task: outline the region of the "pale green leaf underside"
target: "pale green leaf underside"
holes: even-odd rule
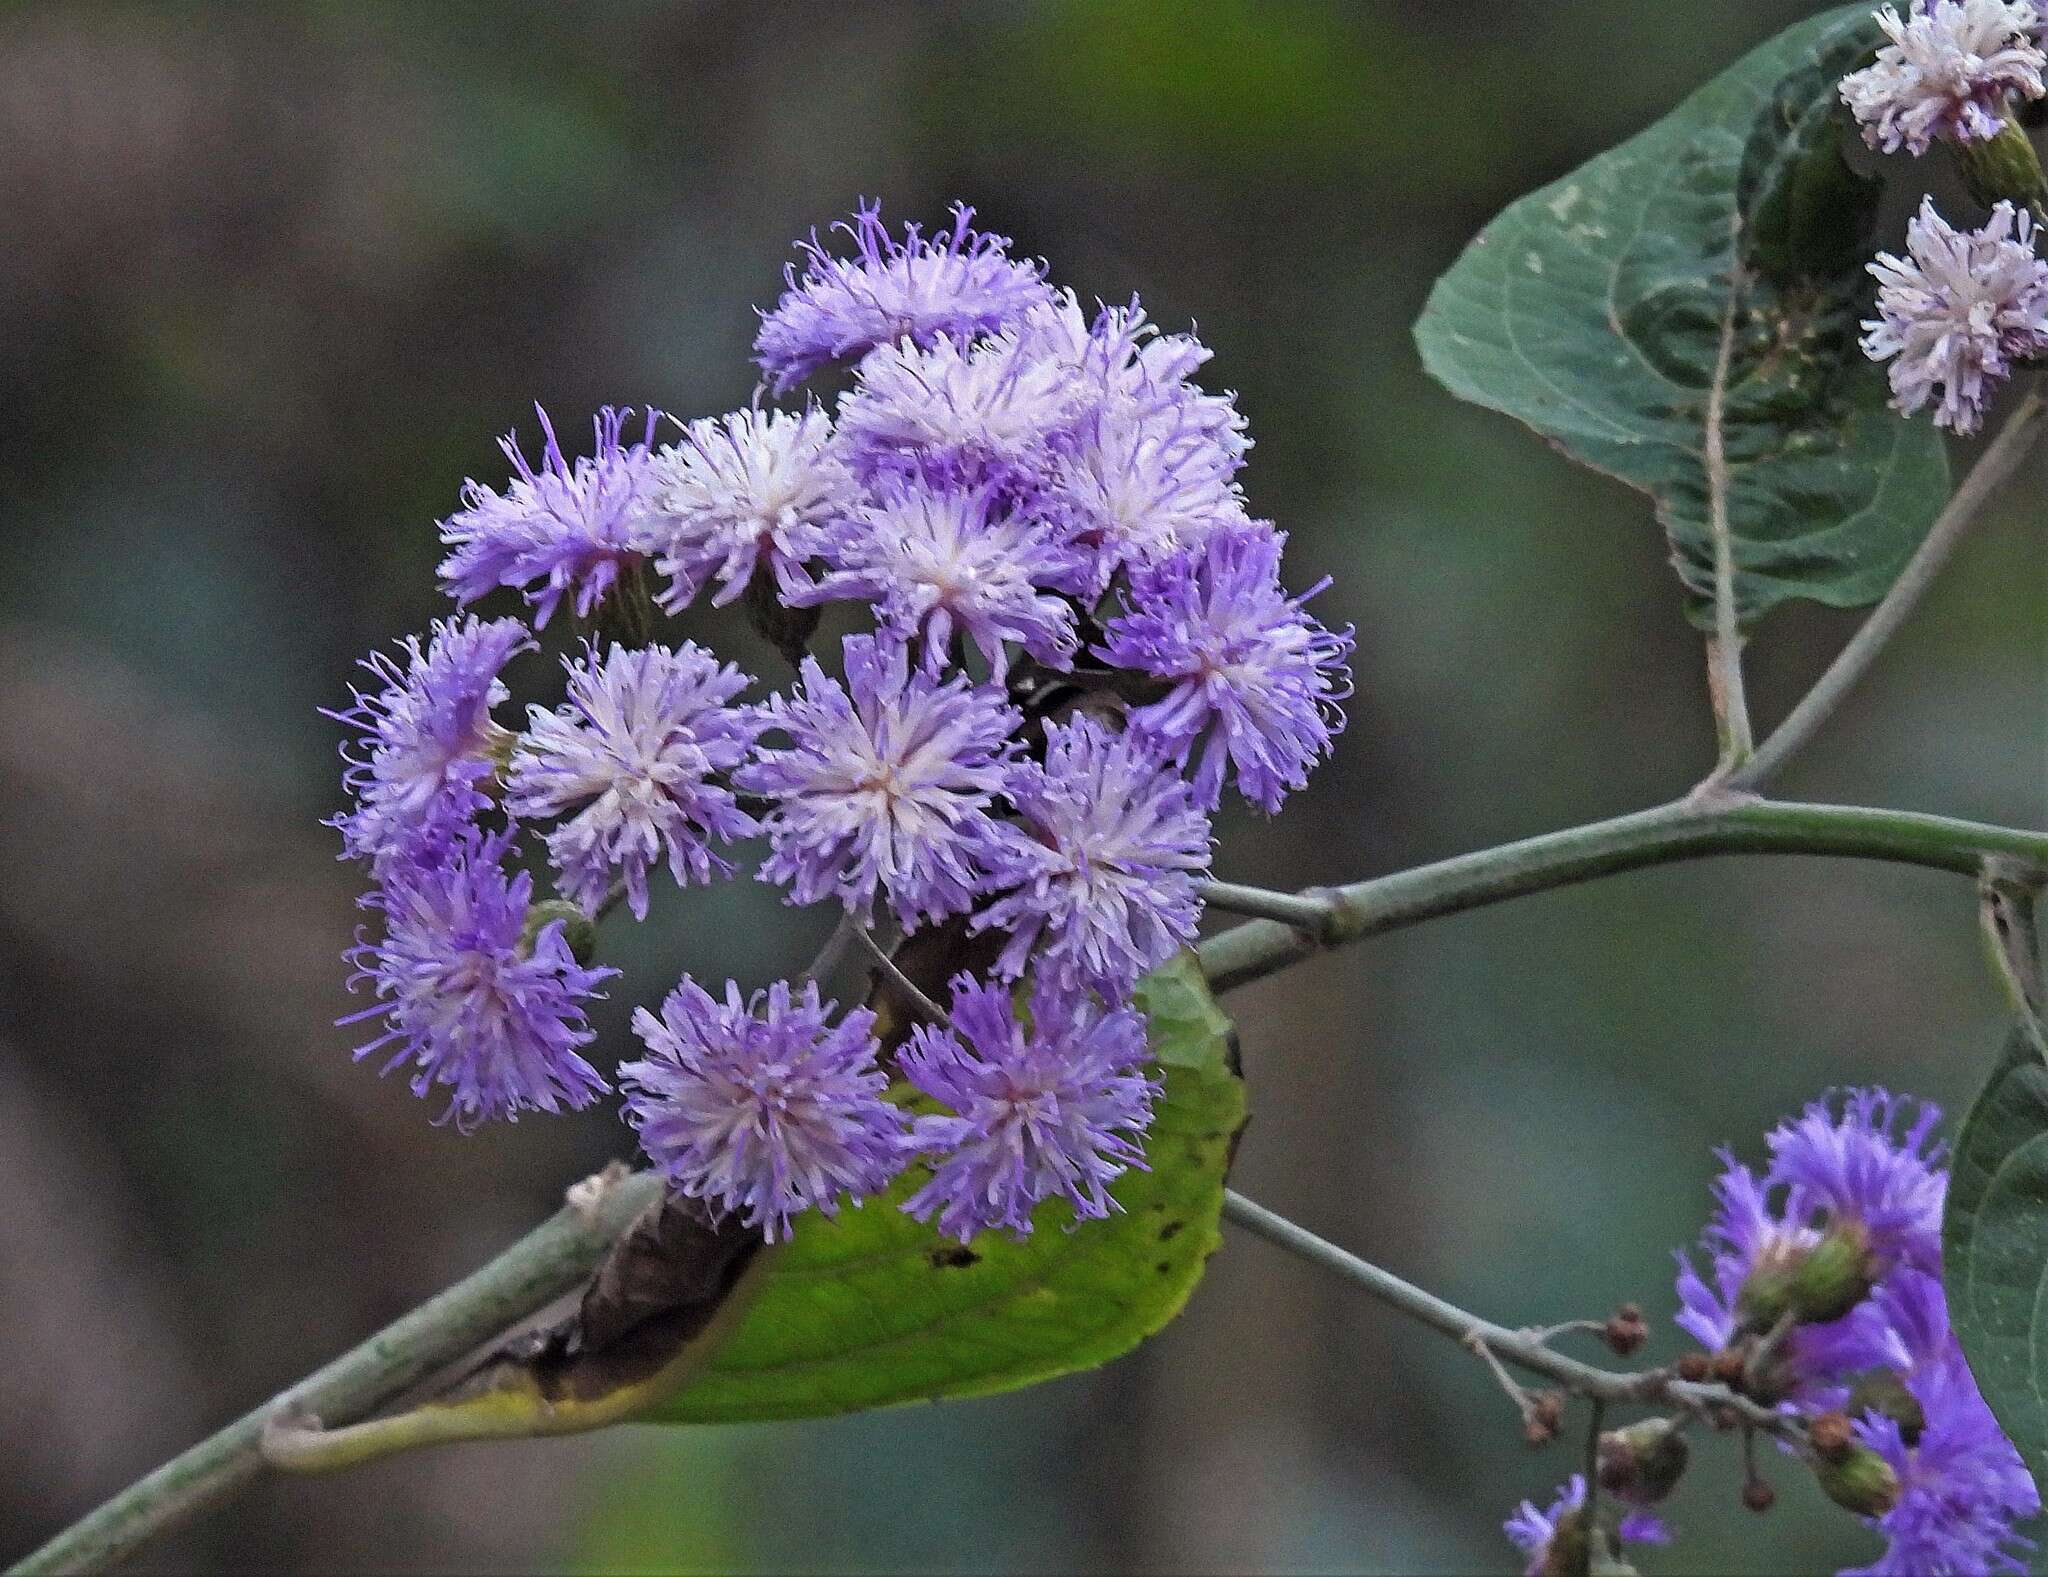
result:
[[[2004,1430],[2019,1449],[2038,1485],[2048,1478],[2048,1067],[2027,1035],[2016,1031],[1995,1074],[1972,1106],[1955,1147],[1944,1226],[1944,1277],[1952,1323],[1981,1389]]]
[[[1855,347],[1858,320],[1870,303],[1861,234],[1876,198],[1840,161],[1835,85],[1878,41],[1869,5],[1852,5],[1802,23],[1755,51],[1650,129],[1504,211],[1439,282],[1416,331],[1426,367],[1458,396],[1523,420],[1575,458],[1652,494],[1694,617],[1711,627],[1714,571],[1707,436],[1710,396],[1724,333],[1729,336],[1724,431],[1737,612],[1745,624],[1792,597],[1851,607],[1881,598],[1947,498],[1950,478],[1939,433],[1887,410],[1884,377]]]
[[[1244,1087],[1234,1067],[1229,1025],[1209,994],[1191,957],[1184,956],[1149,978],[1141,990],[1165,1087],[1146,1146],[1150,1172],[1129,1171],[1112,1189],[1124,1211],[1069,1231],[1073,1213],[1062,1203],[1041,1207],[1029,1239],[983,1232],[966,1249],[894,1208],[924,1179],[919,1169],[886,1196],[832,1220],[807,1215],[762,1271],[757,1298],[690,1386],[652,1412],[654,1422],[703,1423],[803,1417],[1004,1391],[1102,1364],[1127,1351],[1178,1314],[1220,1240],[1219,1219],[1232,1140],[1245,1118]]]

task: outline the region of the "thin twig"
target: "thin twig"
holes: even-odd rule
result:
[[[1524,1327],[1521,1332],[1530,1339],[1547,1345],[1562,1335],[1581,1333],[1602,1334],[1607,1328],[1607,1321],[1587,1319],[1579,1319],[1542,1327]]]
[[[1223,1213],[1225,1218],[1354,1285],[1392,1309],[1446,1335],[1475,1352],[1483,1346],[1487,1356],[1546,1377],[1572,1393],[1600,1402],[1639,1405],[1670,1403],[1699,1413],[1726,1407],[1763,1430],[1788,1438],[1799,1439],[1800,1425],[1721,1385],[1679,1380],[1667,1369],[1626,1372],[1604,1370],[1556,1352],[1523,1332],[1477,1316],[1328,1241],[1233,1190],[1225,1190]]]
[[[1748,761],[1721,779],[1729,789],[1754,790],[1769,780],[1829,719],[1915,609],[1999,489],[2017,471],[2048,426],[2048,399],[2037,389],[2028,394],[1967,475],[1889,591],[1807,694]]]
[[[858,922],[850,912],[843,911],[833,930],[801,975],[799,979],[822,981],[837,965],[858,928]]]
[[[859,941],[890,980],[928,1020],[937,1023],[945,1023],[948,1015],[905,975],[901,969],[865,927],[856,923],[853,928],[853,936]]]
[[[1312,893],[1291,893],[1216,881],[1197,882],[1197,892],[1208,907],[1250,917],[1265,918],[1319,935],[1336,916],[1337,910],[1328,898]]]

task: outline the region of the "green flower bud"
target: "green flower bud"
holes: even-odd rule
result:
[[[1835,1503],[1858,1515],[1876,1517],[1890,1511],[1897,1503],[1900,1492],[1899,1480],[1890,1465],[1875,1452],[1859,1444],[1852,1444],[1832,1459],[1820,1457],[1814,1461],[1814,1471],[1821,1488]]]
[[[1877,1275],[1863,1232],[1853,1224],[1838,1224],[1809,1249],[1779,1254],[1760,1260],[1739,1292],[1738,1309],[1751,1329],[1767,1331],[1789,1312],[1798,1323],[1818,1323],[1839,1319],[1868,1297]]]
[[[1623,1429],[1604,1433],[1599,1443],[1598,1462],[1600,1485],[1618,1498],[1645,1507],[1663,1500],[1676,1485],[1688,1465],[1690,1447],[1671,1419],[1648,1419]]]
[[[563,924],[563,936],[577,964],[588,967],[596,953],[596,928],[576,904],[560,899],[549,899],[530,905],[522,931],[521,952],[530,956],[540,933],[550,924],[559,921]]]
[[[2006,200],[2021,208],[2048,202],[2048,179],[2030,137],[2015,121],[2008,119],[1996,137],[1959,145],[1960,162],[1972,196],[1989,207]]]
[[[1917,1444],[1927,1422],[1920,1403],[1894,1371],[1878,1370],[1864,1377],[1853,1388],[1844,1410],[1852,1416],[1868,1411],[1890,1418],[1899,1425],[1903,1442],[1909,1447]]]

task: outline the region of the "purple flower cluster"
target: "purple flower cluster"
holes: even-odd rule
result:
[[[2043,189],[2039,164],[2023,136],[2015,130],[2003,160],[2032,167],[2030,175],[2017,168],[1989,184],[2018,200],[1997,202],[1988,223],[1976,230],[1952,226],[1927,198],[1908,227],[1906,255],[1880,254],[1868,269],[1878,282],[1878,316],[1864,323],[1863,350],[1873,361],[1888,362],[1894,407],[1910,416],[1934,402],[1934,424],[1965,435],[1978,431],[1996,389],[2023,363],[2048,360],[2048,263],[2036,251],[2037,226],[2025,208]],[[1939,141],[1969,150],[2006,133],[2015,104],[2042,98],[2048,87],[2048,8],[2034,0],[1913,0],[1905,17],[1889,5],[1875,14],[1888,40],[1873,65],[1844,78],[1839,89],[1871,147],[1923,156]]]
[[[1940,1113],[1878,1090],[1853,1090],[1810,1106],[1766,1137],[1771,1162],[1761,1175],[1727,1155],[1715,1185],[1716,1209],[1703,1240],[1704,1269],[1680,1255],[1678,1324],[1717,1353],[1789,1321],[1768,1381],[1780,1407],[1803,1417],[1848,1413],[1857,1443],[1881,1459],[1894,1484],[1864,1519],[1888,1540],[1884,1554],[1860,1574],[2024,1572],[2016,1526],[2039,1513],[2039,1499],[2018,1453],[1997,1425],[1970,1372],[1949,1321],[1940,1278],[1940,1228],[1947,1183],[1943,1152],[1930,1139]]]
[[[838,1011],[813,984],[714,998],[688,978],[633,1025],[647,1055],[620,1068],[627,1118],[677,1191],[772,1237],[903,1180],[903,1209],[957,1237],[996,1227],[1023,1235],[1052,1200],[1083,1221],[1115,1209],[1114,1180],[1143,1160],[1155,1093],[1135,986],[1196,935],[1214,811],[1230,788],[1269,814],[1305,782],[1342,727],[1350,633],[1326,628],[1281,581],[1283,534],[1248,511],[1240,479],[1250,444],[1234,399],[1195,382],[1211,352],[1191,335],[1160,332],[1137,303],[1090,312],[960,206],[947,228],[892,231],[864,204],[831,245],[812,235],[755,338],[765,388],[750,408],[687,422],[602,410],[588,455],[567,455],[544,412],[539,459],[504,439],[513,474],[499,489],[472,480],[442,530],[441,583],[461,608],[506,591],[525,599],[528,620],[460,618],[365,664],[377,682],[335,717],[351,726],[343,850],[371,868],[382,934],[352,954],[393,1058],[451,1092],[458,1122],[587,1104],[607,1087],[586,1061],[582,1006],[609,971],[588,965],[595,923],[619,903],[644,920],[660,866],[683,888],[729,876],[750,839],[766,844],[757,872],[796,905],[832,904],[846,926],[956,927],[955,944],[988,964],[953,981],[950,1011],[885,1049],[866,1010]],[[793,685],[751,703],[744,671],[661,626],[699,600],[743,613],[798,665]],[[523,733],[493,717],[511,697],[500,673],[562,606],[596,636],[567,654],[561,703],[527,707]],[[800,650],[832,605],[873,623],[824,654]],[[844,370],[838,395],[782,410],[763,404],[830,366]],[[892,1069],[922,1102],[915,1122],[887,1095]],[[539,896],[522,860],[551,868],[557,898]]]

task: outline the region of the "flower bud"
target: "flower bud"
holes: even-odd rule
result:
[[[1690,1447],[1671,1419],[1647,1419],[1624,1429],[1603,1433],[1598,1446],[1599,1484],[1618,1498],[1637,1505],[1650,1506],[1665,1498],[1675,1486],[1688,1465]]]
[[[2037,151],[2027,133],[2010,118],[1994,138],[1959,144],[1960,163],[1971,195],[1988,207],[2007,200],[2022,209],[2048,201],[2048,186]]]
[[[1737,1305],[1746,1322],[1755,1330],[1768,1330],[1789,1312],[1799,1323],[1820,1323],[1840,1318],[1866,1299],[1877,1277],[1865,1234],[1853,1223],[1839,1223],[1808,1249],[1761,1259],[1742,1286]]]
[[[1743,1505],[1749,1510],[1759,1514],[1769,1511],[1775,1502],[1775,1491],[1768,1482],[1760,1478],[1752,1477],[1745,1482],[1741,1491]]]
[[[549,899],[529,905],[521,936],[521,953],[530,956],[541,932],[549,925],[558,921],[562,923],[562,936],[577,964],[588,967],[596,953],[596,928],[576,904],[563,899]]]
[[[1817,1480],[1825,1493],[1837,1504],[1857,1515],[1873,1517],[1885,1515],[1897,1504],[1900,1493],[1899,1481],[1892,1467],[1877,1452],[1859,1444],[1850,1444],[1834,1459],[1818,1458],[1814,1465]]]
[[[1847,1414],[1839,1411],[1830,1411],[1817,1416],[1809,1423],[1808,1440],[1814,1450],[1824,1461],[1840,1461],[1855,1443],[1852,1424]]]
[[[1926,1423],[1925,1413],[1920,1403],[1894,1371],[1878,1369],[1855,1384],[1844,1410],[1853,1416],[1869,1410],[1894,1420],[1899,1426],[1903,1443],[1909,1447],[1917,1445]]]
[[[1632,1302],[1621,1306],[1606,1322],[1602,1331],[1603,1338],[1610,1350],[1620,1356],[1630,1356],[1641,1348],[1647,1340],[1649,1331],[1639,1306]]]
[[[1524,1435],[1530,1445],[1535,1446],[1546,1444],[1557,1436],[1561,1427],[1564,1408],[1564,1395],[1554,1389],[1533,1394],[1524,1415]]]
[[[1708,1379],[1712,1371],[1713,1360],[1704,1352],[1690,1352],[1681,1356],[1676,1362],[1675,1369],[1680,1379],[1693,1383],[1701,1383]]]

